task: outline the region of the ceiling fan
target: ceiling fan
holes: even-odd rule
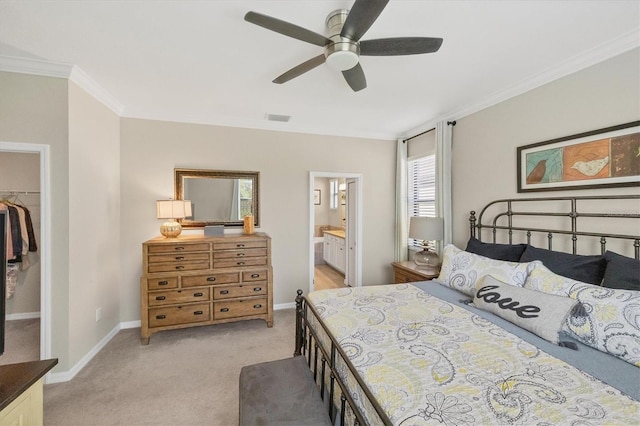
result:
[[[326,19],[327,37],[312,31],[272,17],[251,11],[246,14],[244,19],[249,22],[290,37],[325,48],[323,53],[296,66],[274,79],[273,83],[282,84],[307,72],[326,62],[332,68],[341,72],[352,90],[357,92],[367,87],[366,79],[359,61],[359,56],[391,56],[430,53],[438,51],[442,43],[443,38],[419,37],[404,37],[360,40],[384,9],[389,0],[356,0],[351,10],[341,9],[331,12]]]

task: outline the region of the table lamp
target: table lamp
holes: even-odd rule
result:
[[[439,267],[440,263],[438,254],[434,251],[429,250],[428,241],[438,241],[443,239],[444,233],[443,218],[435,217],[411,217],[409,227],[409,236],[410,238],[422,241],[423,250],[414,254],[414,261],[420,269],[436,275],[439,271]]]
[[[160,230],[162,235],[168,238],[174,238],[180,235],[182,228],[181,224],[175,219],[183,219],[192,215],[191,202],[188,200],[157,200],[157,219],[169,219],[161,225]]]

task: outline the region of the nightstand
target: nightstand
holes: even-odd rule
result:
[[[403,261],[401,262],[392,262],[391,264],[394,270],[394,282],[395,284],[430,280],[438,277],[438,274],[433,274],[427,273],[419,268],[413,261]]]

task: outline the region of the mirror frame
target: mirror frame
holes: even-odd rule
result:
[[[176,200],[184,200],[184,178],[191,178],[224,179],[252,179],[252,210],[254,218],[254,226],[259,227],[260,219],[259,204],[259,172],[253,171],[205,170],[207,169],[194,169],[174,168],[174,191]],[[233,221],[231,220],[209,221],[197,221],[186,219],[180,219],[179,221],[184,228],[198,228],[211,225],[238,226],[244,226],[244,220]]]

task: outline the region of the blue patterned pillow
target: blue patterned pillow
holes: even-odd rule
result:
[[[640,291],[613,289],[606,288],[577,281],[557,275],[541,265],[533,269],[526,280],[525,288],[536,290],[552,294],[568,296],[581,302],[587,315],[583,317],[569,316],[565,322],[564,329],[576,338],[585,344],[622,359],[632,364],[640,367]]]
[[[491,275],[505,283],[521,287],[523,286],[527,277],[529,270],[533,269],[535,265],[542,264],[539,262],[523,263],[502,261],[489,258],[461,250],[450,243],[444,249],[442,259],[443,257],[440,274],[437,280],[441,283],[457,290],[471,297],[474,297],[476,283],[482,276]]]

